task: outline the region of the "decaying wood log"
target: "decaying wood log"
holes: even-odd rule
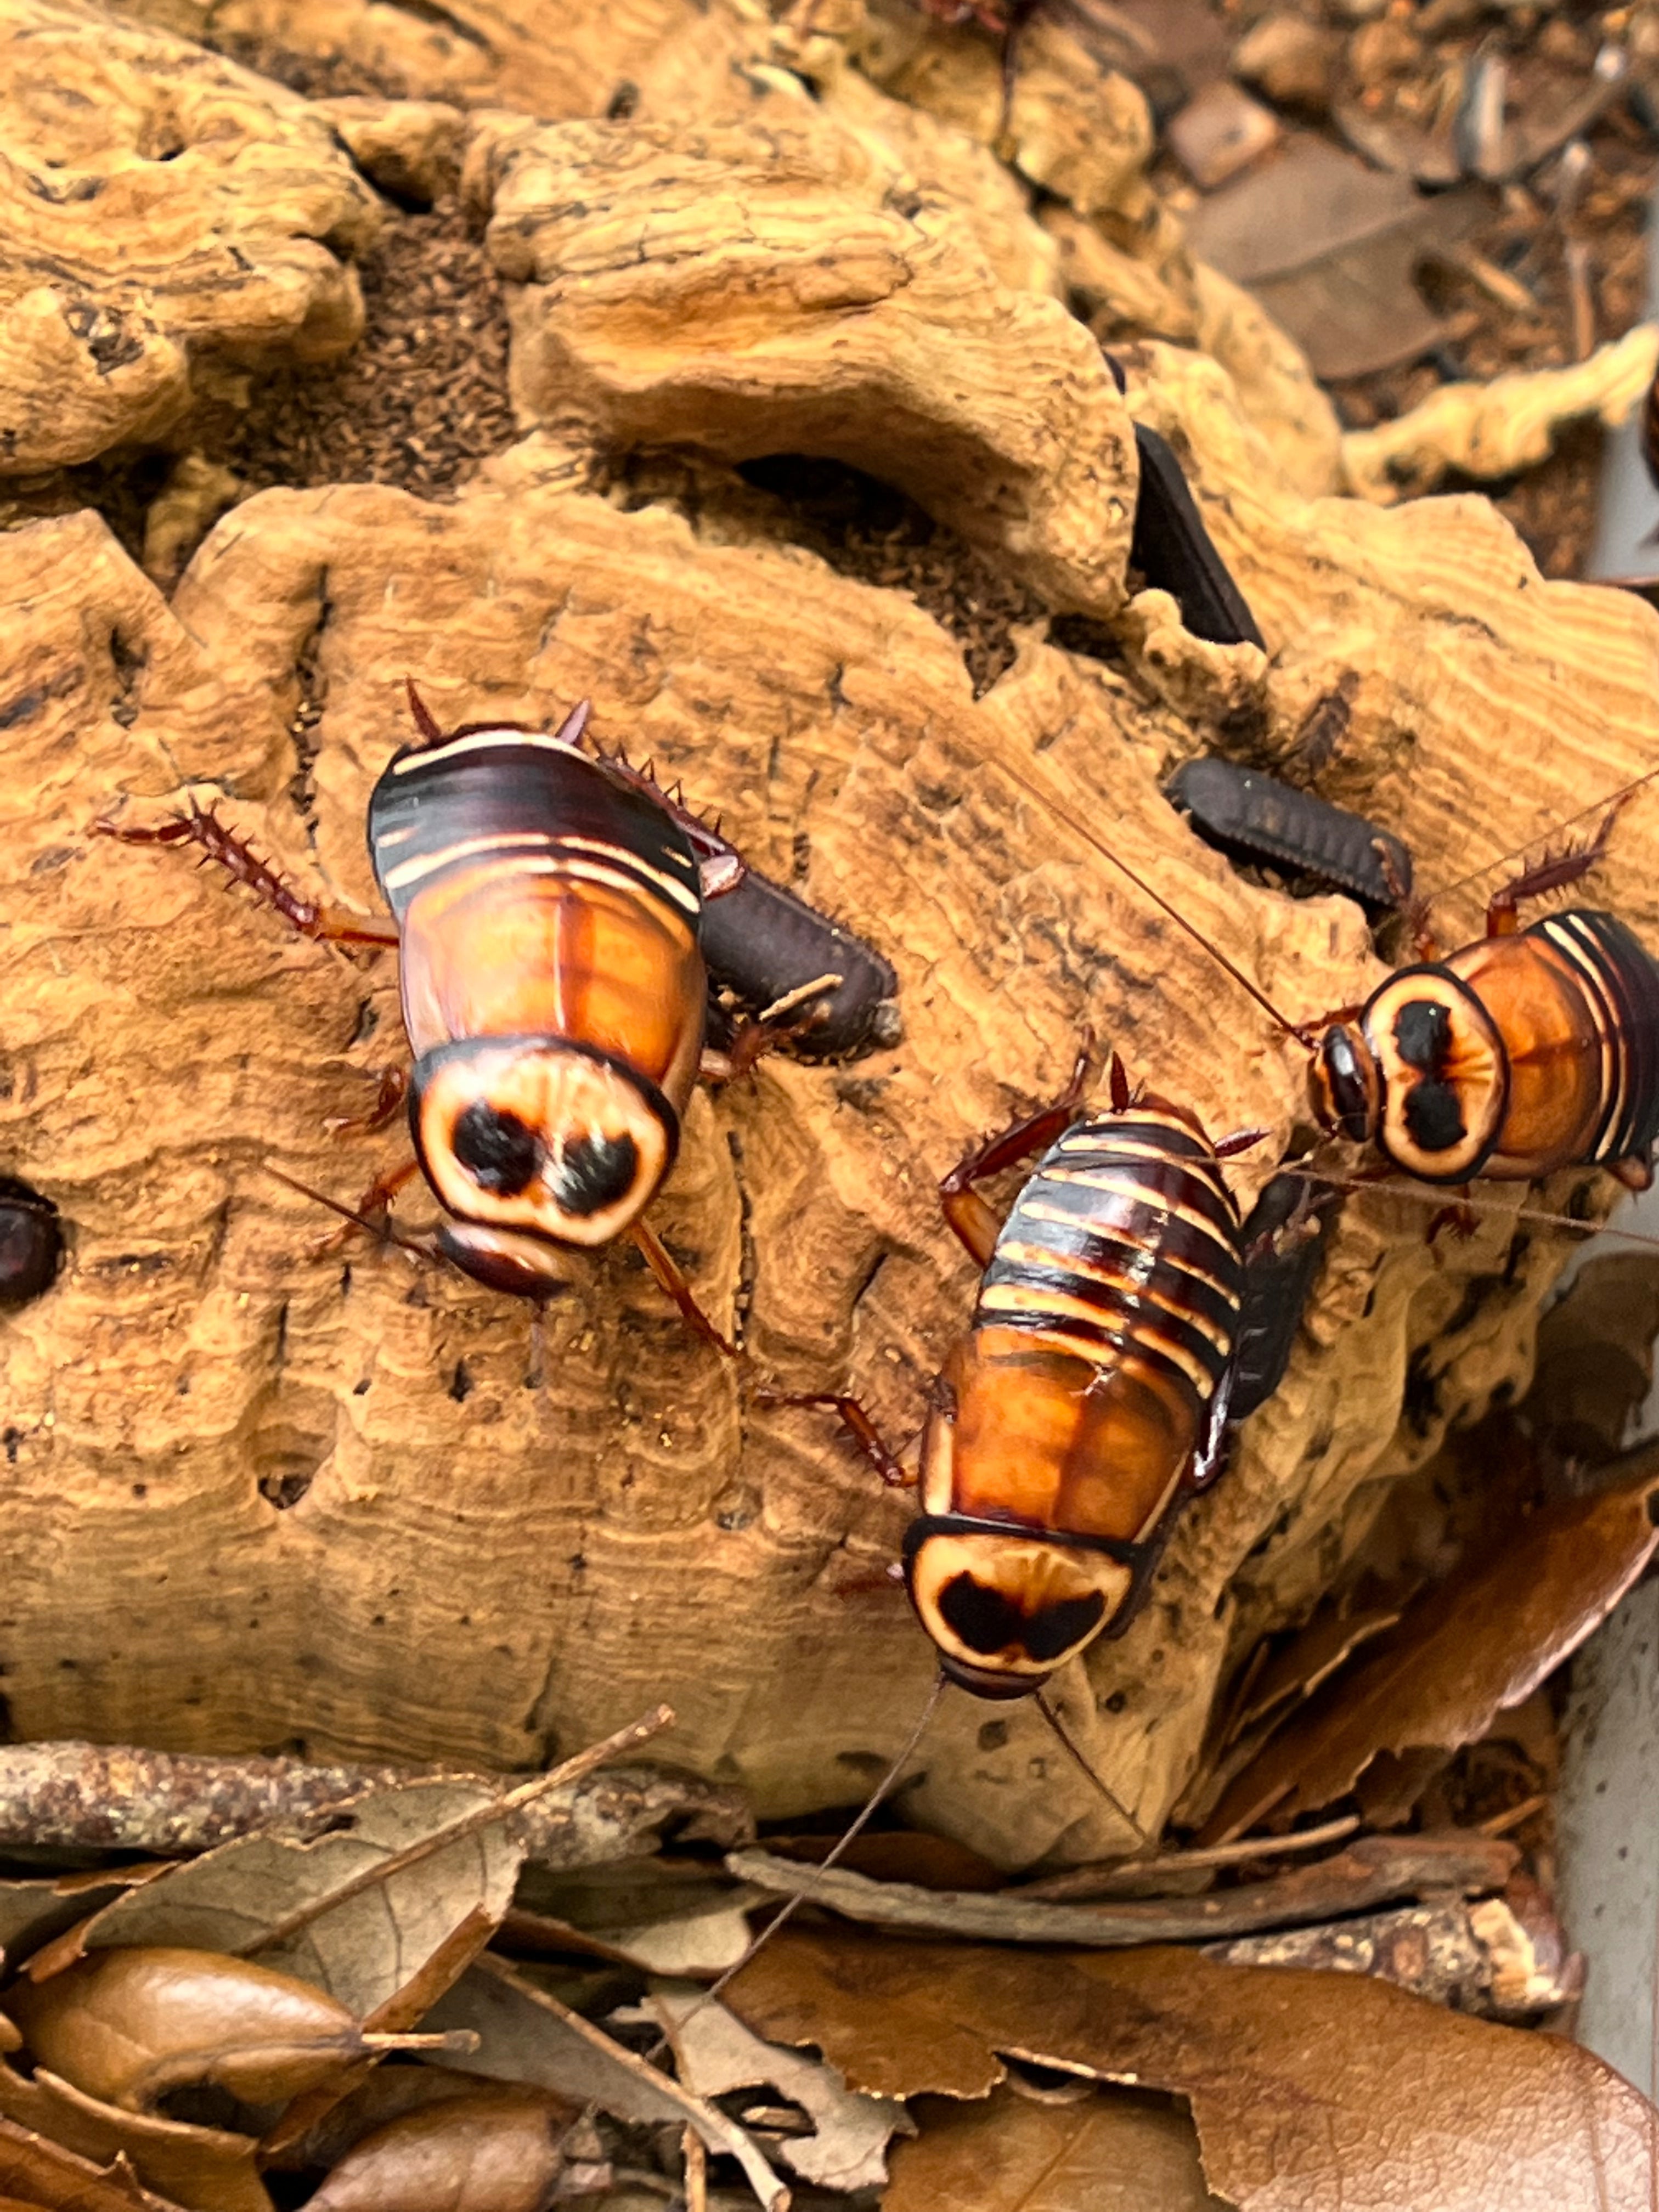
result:
[[[297,95],[167,33],[117,22],[80,0],[6,0],[0,19],[0,480],[88,459],[113,446],[158,437],[202,397],[234,389],[236,374],[277,358],[319,362],[346,350],[362,329],[362,305],[349,256],[374,234],[380,206],[321,117]]]
[[[0,1162],[60,1206],[71,1249],[58,1286],[0,1324],[0,1431],[13,1580],[4,1647],[12,1723],[24,1735],[104,1735],[221,1754],[298,1741],[313,1757],[533,1767],[671,1693],[683,1721],[666,1753],[780,1814],[858,1798],[921,1709],[933,1657],[896,1594],[878,1585],[908,1515],[815,1415],[757,1407],[748,1381],[860,1391],[902,1440],[972,1298],[973,1273],[939,1221],[935,1183],[981,1131],[1060,1085],[1085,1024],[1211,1129],[1269,1132],[1231,1171],[1248,1200],[1305,1114],[1304,1055],[1090,844],[1092,826],[1299,1018],[1360,998],[1382,974],[1357,908],[1243,882],[1170,812],[1159,781],[1200,750],[1282,759],[1321,714],[1333,731],[1323,787],[1406,837],[1431,888],[1549,830],[1656,758],[1659,617],[1623,595],[1546,583],[1481,499],[1376,507],[1320,496],[1335,454],[1265,339],[1283,437],[1269,437],[1215,360],[1129,334],[1127,400],[1057,297],[1054,244],[982,143],[854,77],[855,9],[776,26],[813,52],[823,97],[809,100],[756,0],[575,8],[555,35],[499,7],[468,37],[384,5],[272,0],[231,24],[298,46],[380,39],[412,95],[469,106],[464,184],[512,291],[521,444],[441,504],[368,484],[262,492],[222,518],[167,602],[90,514],[0,535],[0,910],[6,917]],[[346,1202],[398,1155],[398,1136],[337,1136],[402,1051],[392,960],[308,946],[184,860],[94,840],[100,817],[153,823],[194,787],[313,891],[375,912],[362,830],[368,791],[408,727],[401,687],[412,673],[441,719],[546,720],[588,695],[599,740],[654,759],[767,870],[873,940],[901,975],[902,1043],[843,1070],[769,1058],[750,1081],[695,1103],[657,1225],[753,1363],[742,1379],[684,1334],[630,1255],[573,1256],[533,1389],[524,1309],[371,1243],[317,1257],[318,1211],[264,1172],[270,1163]],[[1425,1243],[1422,1206],[1374,1194],[1350,1200],[1287,1381],[1242,1436],[1230,1475],[1183,1522],[1143,1618],[1060,1687],[1071,1725],[1115,1791],[1155,1826],[1193,1771],[1217,1685],[1241,1641],[1308,1617],[1400,1476],[1528,1367],[1534,1316],[1569,1240],[1515,1219],[1512,1187],[1468,1240]],[[903,483],[1035,609],[1008,672],[977,700],[955,640],[907,596],[831,572],[730,469],[806,450]],[[1006,1865],[1104,1856],[1124,1832],[1031,1715],[946,1699],[905,1807]],[[1206,645],[1127,572],[1137,418],[1170,439],[1269,647]],[[273,144],[243,166],[306,177],[307,264],[372,202],[324,120],[273,93]],[[1595,896],[1659,942],[1659,817],[1645,804],[1624,817]],[[732,497],[696,514],[608,492],[635,445],[671,440]],[[1067,183],[1104,236],[1139,187],[1121,162],[1116,185]],[[1437,915],[1448,943],[1478,927],[1482,885]],[[1606,1202],[1591,1177],[1565,1176],[1544,1203]],[[1012,780],[1039,772],[1060,812]]]
[[[257,1830],[306,1837],[323,1832],[343,1805],[370,1790],[397,1786],[413,1778],[407,1766],[319,1765],[295,1759],[177,1757],[136,1747],[58,1742],[0,1748],[0,1848],[136,1850],[162,1855],[194,1853]],[[738,1844],[752,1834],[752,1820],[738,1793],[686,1777],[625,1766],[605,1770],[520,1810],[514,1821],[532,1860],[552,1867],[579,1867],[627,1859],[652,1850],[666,1826],[682,1840]],[[504,1792],[523,1778],[477,1778]]]

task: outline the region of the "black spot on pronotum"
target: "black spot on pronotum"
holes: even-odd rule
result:
[[[514,1196],[523,1191],[533,1178],[540,1159],[540,1146],[533,1131],[516,1115],[480,1100],[468,1106],[455,1121],[452,1141],[454,1156],[481,1188],[497,1195]]]
[[[1452,1150],[1464,1139],[1467,1131],[1456,1091],[1443,1084],[1425,1079],[1413,1085],[1403,1101],[1403,1121],[1413,1145],[1426,1154]]]
[[[1410,1000],[1401,1006],[1394,1024],[1395,1042],[1400,1055],[1406,1065],[1428,1072],[1436,1072],[1443,1066],[1452,1037],[1449,1010],[1437,999]]]
[[[556,1200],[566,1212],[583,1218],[601,1212],[624,1198],[635,1183],[639,1168],[639,1152],[632,1137],[625,1133],[617,1137],[590,1136],[565,1146],[548,1178]]]
[[[1029,1616],[1000,1590],[964,1572],[953,1577],[939,1594],[939,1610],[943,1621],[969,1650],[991,1656],[1013,1644],[1037,1660],[1055,1659],[1085,1638],[1099,1623],[1105,1611],[1105,1599],[1099,1592],[1054,1603]]]

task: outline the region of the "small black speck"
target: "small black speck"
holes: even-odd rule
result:
[[[1104,1711],[1115,1715],[1120,1714],[1126,1709],[1127,1702],[1127,1692],[1121,1689],[1111,1693],[1104,1701]]]
[[[569,1556],[567,1563],[571,1571],[575,1573],[580,1573],[585,1571],[586,1565],[585,1554],[579,1551]]]
[[[141,1481],[135,1481],[131,1486],[131,1494],[136,1498],[141,1499],[148,1496],[148,1485]]]
[[[352,1395],[361,1396],[368,1393],[371,1386],[371,1378],[364,1378],[353,1384]]]
[[[977,1747],[985,1753],[998,1750],[1006,1746],[1009,1734],[1009,1723],[1001,1720],[993,1720],[981,1724],[977,1734]]]

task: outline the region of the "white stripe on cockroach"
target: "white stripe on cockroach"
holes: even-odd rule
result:
[[[444,1211],[428,1250],[487,1286],[541,1304],[565,1286],[558,1255],[629,1238],[692,1331],[727,1358],[737,1356],[643,1215],[674,1164],[684,1107],[697,1080],[729,1081],[773,1047],[829,1030],[843,1054],[892,1036],[893,971],[856,939],[751,870],[726,839],[620,757],[583,750],[589,703],[582,702],[551,732],[493,719],[442,731],[410,681],[406,687],[420,741],[395,753],[373,789],[367,820],[369,854],[396,927],[369,924],[303,896],[200,802],[158,828],[95,827],[130,844],[192,843],[306,938],[343,946],[395,946],[412,1071],[387,1070],[372,1111],[332,1129],[380,1127],[407,1102],[415,1155],[348,1206],[321,1200],[356,1226],[386,1220],[397,1193],[422,1173]],[[754,1016],[737,1018],[727,1052],[706,1049],[710,970],[723,983],[721,961],[704,959],[708,913],[718,901],[738,901],[759,947],[726,940],[738,996],[761,1000]]]

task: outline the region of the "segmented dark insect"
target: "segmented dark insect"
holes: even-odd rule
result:
[[[392,1072],[369,1126],[390,1117],[406,1091],[416,1158],[371,1188],[352,1218],[379,1212],[418,1170],[446,1210],[434,1249],[489,1286],[538,1298],[562,1280],[556,1254],[630,1237],[691,1327],[728,1352],[672,1258],[641,1217],[674,1164],[684,1109],[698,1074],[729,1074],[806,1026],[828,994],[854,985],[840,1034],[873,1029],[893,985],[886,963],[774,884],[747,902],[757,927],[781,912],[791,933],[782,947],[750,955],[750,972],[782,983],[780,1021],[741,1026],[725,1067],[711,1066],[702,1049],[709,984],[701,944],[710,903],[738,892],[747,872],[735,849],[627,763],[584,752],[585,702],[554,732],[492,722],[441,732],[409,687],[422,741],[393,755],[370,797],[367,836],[377,879],[397,924],[387,933],[305,900],[210,813],[200,811],[152,830],[100,827],[131,842],[195,842],[306,935],[334,941],[397,945],[404,1017],[415,1066],[406,1085]],[[836,963],[854,948],[865,957],[854,975]]]
[[[1353,895],[1374,917],[1394,910],[1409,896],[1413,878],[1411,857],[1403,842],[1375,823],[1260,772],[1215,758],[1186,763],[1166,784],[1165,793],[1206,842],[1237,858],[1272,864]]]
[[[1236,1423],[1255,1411],[1275,1393],[1286,1371],[1341,1200],[1340,1191],[1320,1186],[1298,1172],[1276,1175],[1265,1187],[1243,1227],[1244,1264],[1243,1297],[1237,1331],[1234,1375],[1229,1413]]]
[[[1246,599],[1215,547],[1173,448],[1159,433],[1138,422],[1133,424],[1139,463],[1139,483],[1129,558],[1147,586],[1167,591],[1177,600],[1184,627],[1193,635],[1219,644],[1249,642],[1265,651],[1265,641]],[[1103,356],[1121,394],[1127,392],[1127,378],[1121,363],[1108,351]]]
[[[814,1395],[770,1400],[832,1407],[890,1486],[920,1484],[921,1509],[904,1542],[904,1574],[912,1603],[950,1680],[986,1698],[1028,1696],[1097,1637],[1121,1635],[1136,1613],[1182,1503],[1221,1471],[1242,1289],[1241,1223],[1218,1163],[1261,1134],[1248,1131],[1212,1146],[1192,1114],[1150,1094],[1132,1097],[1120,1063],[1111,1060],[1111,1109],[1079,1115],[1088,1069],[1085,1054],[1063,1099],[986,1142],[942,1181],[941,1199],[949,1224],[984,1272],[972,1321],[936,1382],[916,1478],[907,1475],[855,1399]],[[975,1185],[1040,1152],[1041,1156],[1001,1228]]]
[[[58,1273],[63,1255],[62,1225],[56,1205],[21,1181],[0,1176],[0,1304],[20,1304],[37,1297],[51,1288]]]
[[[793,1056],[815,1060],[844,1060],[896,1044],[902,1033],[895,969],[865,942],[819,913],[792,892],[750,867],[732,891],[704,907],[702,949],[710,975],[740,1012],[755,1019],[782,1018],[792,1006],[810,1004],[814,1018],[792,1042]],[[825,975],[841,978],[826,990]]]

